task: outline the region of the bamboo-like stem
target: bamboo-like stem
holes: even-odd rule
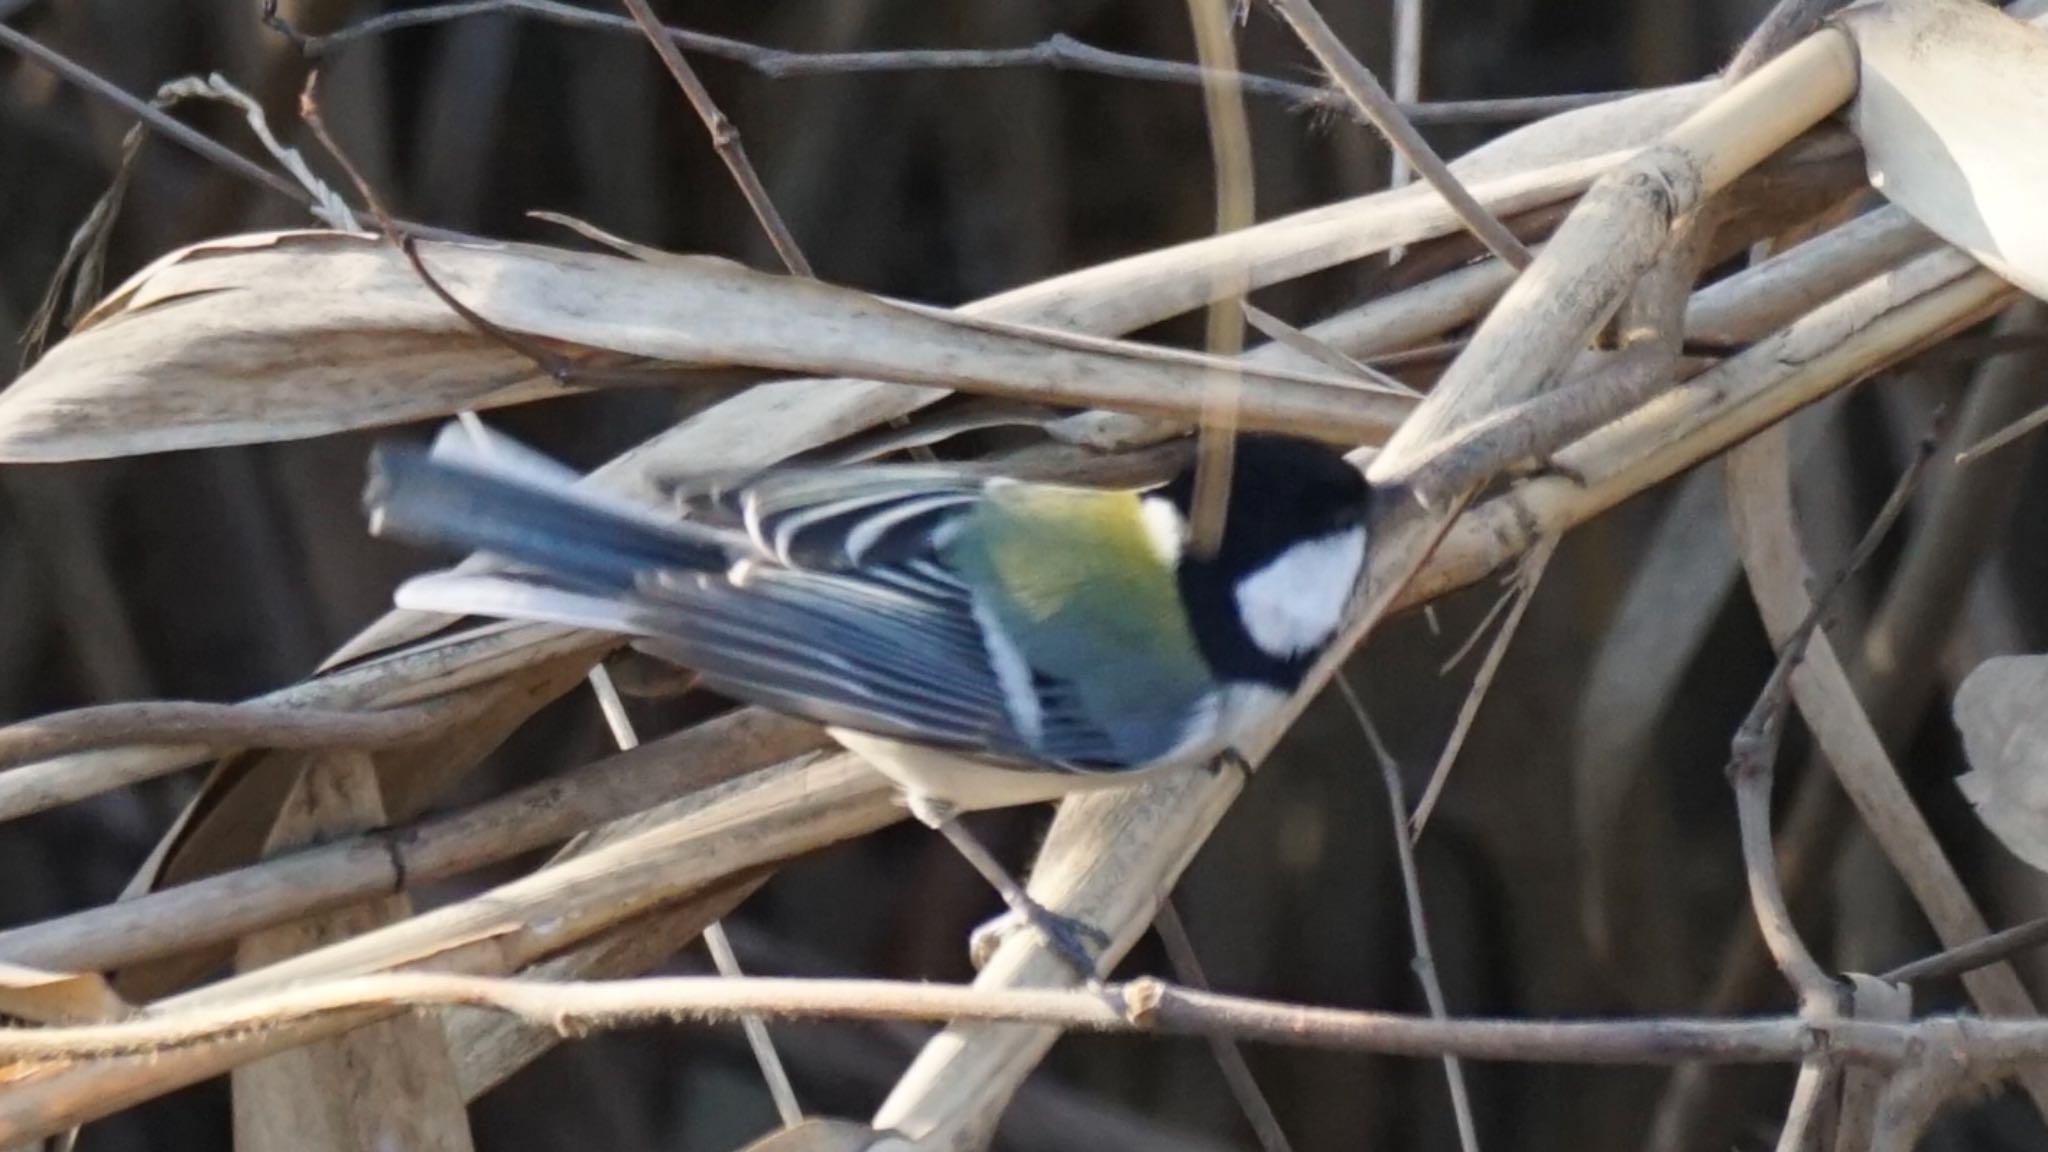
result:
[[[184,743],[177,729],[156,728],[146,710],[131,714],[135,722],[118,746],[94,751],[74,751],[0,771],[0,820],[10,820],[182,770],[209,757],[220,740],[243,738],[274,716],[304,712],[310,724],[287,721],[282,726],[286,746],[301,738],[309,748],[327,744],[324,718],[341,711],[398,708],[416,704],[445,720],[487,706],[469,695],[486,695],[507,672],[569,656],[600,653],[616,642],[561,628],[546,627],[518,633],[523,643],[515,655],[507,641],[509,629],[488,628],[266,694],[247,702],[258,710],[225,714],[231,725],[197,735],[197,743]],[[420,714],[409,711],[382,719],[371,719],[359,732],[373,738],[382,727],[400,743],[416,742],[433,733],[419,733],[410,727]],[[18,727],[25,742],[32,742],[36,720]]]
[[[463,721],[465,701],[453,698],[382,710],[360,710],[276,707],[257,702],[232,704],[192,701],[147,701],[90,706],[29,719],[0,728],[0,773],[42,760],[139,745],[186,746],[217,752],[249,747],[291,749],[380,748],[424,739],[446,725]],[[0,806],[0,822],[24,814]]]
[[[1826,1058],[1814,1057],[1802,1063],[1794,1085],[1793,1094],[1775,1146],[1777,1152],[1810,1152],[1817,1122],[1830,1104],[1840,1078],[1836,1066]]]
[[[1376,482],[1400,483],[1443,441],[1471,422],[1535,395],[1574,354],[1667,245],[1673,223],[1846,101],[1856,88],[1856,60],[1853,45],[1845,33],[1826,29],[1736,83],[1590,191],[1553,237],[1539,260],[1512,285],[1425,402],[1390,441],[1368,472]]]
[[[1868,1152],[1913,1152],[1923,1132],[1944,1100],[1963,1085],[1965,1053],[1953,1047],[1957,1039],[1944,1024],[1937,1024],[1934,1035],[1915,1044],[1908,1062],[1895,1072],[1878,1101]]]
[[[1187,0],[1199,57],[1208,77],[1203,88],[1215,178],[1216,230],[1220,235],[1249,227],[1255,220],[1255,188],[1249,120],[1241,87],[1234,82],[1237,59],[1232,20],[1222,0]],[[1234,462],[1234,446],[1244,385],[1240,374],[1220,368],[1210,373],[1200,411],[1194,487],[1189,514],[1188,546],[1197,556],[1213,556],[1223,536]],[[1244,344],[1244,319],[1240,305],[1249,287],[1241,268],[1219,268],[1206,317],[1205,349],[1212,354],[1238,359]]]
[[[161,1012],[230,1004],[296,984],[408,966],[505,974],[683,897],[752,873],[796,854],[874,830],[905,816],[888,781],[849,755],[761,771],[671,804],[675,817],[467,900],[158,1002]],[[347,1031],[389,1012],[361,1010],[240,1036],[166,1056],[106,1059],[67,1065],[0,1093],[0,1147],[67,1128],[278,1051]]]
[[[827,743],[822,734],[797,722],[745,711],[465,809],[419,822],[279,854],[232,871],[0,932],[0,956],[16,962],[79,971],[113,970],[219,943],[321,911],[457,875],[539,848],[698,789],[706,788]]]

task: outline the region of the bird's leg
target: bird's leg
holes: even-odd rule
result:
[[[1057,954],[1085,981],[1096,982],[1096,950],[1108,947],[1109,936],[1092,925],[1054,912],[1030,896],[978,839],[959,822],[952,806],[925,796],[911,796],[910,810],[923,822],[941,833],[990,885],[995,888],[1012,914],[1042,934]]]

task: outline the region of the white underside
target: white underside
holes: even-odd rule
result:
[[[1234,685],[1213,695],[1211,704],[1192,721],[1185,737],[1168,756],[1142,767],[1118,771],[1086,772],[1055,769],[1021,769],[1004,767],[943,750],[837,728],[827,731],[845,747],[863,757],[904,791],[914,807],[932,801],[959,812],[1045,803],[1073,793],[1134,785],[1168,769],[1204,762],[1232,747],[1288,699],[1285,694],[1264,685]]]

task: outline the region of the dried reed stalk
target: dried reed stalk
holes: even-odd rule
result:
[[[1353,644],[1380,607],[1411,605],[1475,579],[1532,543],[1568,528],[2002,304],[2011,289],[1952,252],[1936,252],[1860,285],[1557,454],[1584,483],[1550,475],[1479,506],[1435,546],[1426,526],[1395,527],[1375,554],[1369,601],[1343,647]],[[630,839],[560,863],[493,893],[164,1001],[164,1010],[234,1004],[293,982],[420,965],[515,972],[676,900],[744,889],[786,856],[898,818],[879,780],[844,757],[768,770],[691,800],[688,813]],[[1450,374],[1400,454],[1426,465],[1439,433],[1540,387],[1570,352],[1662,243],[1656,220],[1729,183],[1817,116],[1839,85],[1841,47],[1824,34],[1670,131],[1695,166],[1676,200],[1629,202],[1648,239],[1593,254],[1579,225],[1553,239],[1538,264],[1572,323],[1514,302],[1540,288],[1515,287]],[[1410,192],[1344,205],[1048,281],[962,310],[969,316],[1108,334],[1126,330],[1206,303],[1221,268],[1244,267],[1250,283],[1267,284],[1455,227],[1432,195]],[[1118,954],[1130,944],[1242,784],[1229,770],[1181,774],[1125,793],[1081,797],[1064,804],[1032,882],[1040,899],[1112,929]],[[834,440],[929,403],[932,390],[868,381],[800,381],[763,386],[719,406],[616,462],[597,481],[644,495],[665,475],[709,466],[750,467]],[[496,722],[516,723],[561,675],[537,676],[549,658],[573,675],[602,649],[588,637],[514,626],[339,671],[290,692],[289,700],[339,708],[393,705],[468,689],[487,699]],[[124,1057],[40,1073],[0,1093],[0,1145],[55,1130],[294,1044],[343,1033],[386,1010],[347,1011],[154,1059]],[[934,1148],[972,1143],[1057,1033],[1040,1023],[982,1023],[951,1027],[930,1045],[875,1120]],[[1555,202],[1618,161],[1607,149],[1659,133],[1700,104],[1694,88],[1560,118],[1456,169],[1501,212]],[[1772,311],[1736,314],[1743,301],[1694,298],[1698,315],[1758,328],[1897,258],[1920,240],[1889,224],[1777,268]],[[120,781],[198,758],[190,746],[82,754],[51,775]],[[1055,983],[1063,974],[1027,933],[1008,939],[977,983],[983,989]],[[1468,271],[1409,300],[1419,317],[1438,305],[1469,316],[1497,281]],[[240,821],[267,832],[272,815],[246,761],[208,792],[211,805],[241,789]],[[395,613],[360,639],[351,656],[413,640],[444,621]],[[1471,383],[1478,367],[1517,337],[1547,342],[1505,382]],[[233,855],[232,840],[187,831],[178,846]],[[1753,132],[1733,124],[1743,109],[1771,113]],[[1659,150],[1633,170],[1671,175]],[[405,803],[423,802],[450,774],[412,790]],[[1278,725],[1249,751],[1263,755],[1282,730]],[[1418,321],[1403,338],[1430,336]]]

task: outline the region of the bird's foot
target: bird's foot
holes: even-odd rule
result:
[[[1012,904],[1010,910],[978,927],[971,935],[969,943],[970,958],[977,971],[986,966],[1002,943],[1014,932],[1023,929],[1037,930],[1052,949],[1084,982],[1097,982],[1097,958],[1110,944],[1110,936],[1101,929],[1077,918],[1061,915],[1025,895],[1022,905]]]
[[[1589,487],[1588,477],[1580,470],[1559,460],[1554,455],[1527,461],[1509,471],[1513,477],[1527,481],[1549,477],[1557,477],[1578,488]]]
[[[1256,769],[1249,757],[1234,746],[1227,746],[1207,763],[1213,773],[1220,774],[1224,769],[1233,768],[1248,779]]]

